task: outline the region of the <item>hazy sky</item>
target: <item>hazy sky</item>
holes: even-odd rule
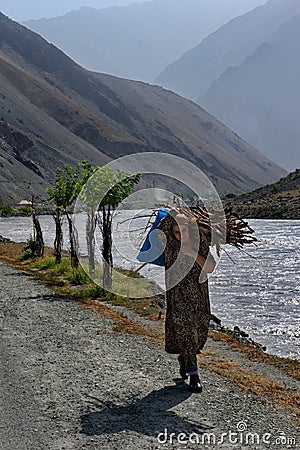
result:
[[[83,6],[88,6],[101,9],[107,7],[117,5],[124,5],[132,3],[141,3],[146,0],[0,0],[0,11],[11,18],[17,21],[20,21],[45,17],[53,17],[61,15],[67,12],[81,8]]]
[[[62,15],[72,10],[78,9],[84,6],[87,6],[99,9],[114,6],[122,6],[134,3],[141,3],[150,0],[0,0],[0,11],[14,20],[21,22],[31,19],[35,19],[53,17]],[[253,9],[259,4],[264,4],[267,0],[253,0]],[[249,10],[248,6],[244,11]]]

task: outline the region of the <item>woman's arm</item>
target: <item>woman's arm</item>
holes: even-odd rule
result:
[[[216,265],[215,261],[211,253],[209,253],[206,259],[202,256],[199,253],[197,256],[195,259],[195,260],[200,267],[207,273],[211,273],[213,272]]]
[[[191,243],[188,243],[182,246],[182,250],[185,255],[189,256],[194,259],[199,266],[207,273],[212,273],[216,265],[215,261],[211,253],[209,251],[206,258],[200,254],[196,252],[194,248],[191,245]]]

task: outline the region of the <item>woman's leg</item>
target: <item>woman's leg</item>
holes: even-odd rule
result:
[[[199,374],[198,376],[197,355],[195,354],[185,354],[187,355],[183,355],[184,359],[185,368],[187,372],[190,377],[190,382],[189,389],[193,392],[200,392],[202,391],[202,387],[200,381]]]
[[[184,354],[183,357],[186,373],[188,373],[190,376],[190,372],[195,372],[198,370],[197,363],[197,358],[195,354]]]
[[[180,365],[180,369],[179,371],[181,376],[185,381],[188,377],[185,363],[185,359],[183,354],[179,354],[178,359]]]

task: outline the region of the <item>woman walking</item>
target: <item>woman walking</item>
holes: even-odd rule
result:
[[[209,250],[208,244],[200,237],[200,243],[197,225],[185,216],[171,210],[159,224],[158,229],[164,232],[166,237],[165,258],[166,301],[167,305],[165,325],[165,351],[171,354],[177,354],[180,365],[180,374],[183,379],[189,378],[189,389],[193,392],[201,392],[202,388],[198,372],[197,361],[197,356],[204,346],[208,335],[208,329],[211,315],[210,308],[207,274],[213,272],[215,265],[215,261]],[[195,249],[195,242],[200,244]]]

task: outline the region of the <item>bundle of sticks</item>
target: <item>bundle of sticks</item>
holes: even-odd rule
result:
[[[206,241],[209,246],[216,246],[216,250],[219,256],[221,244],[229,244],[241,249],[248,244],[253,244],[259,240],[253,235],[254,231],[245,220],[239,217],[239,215],[232,211],[232,207],[226,206],[223,210],[210,208],[209,213],[204,205],[198,205],[200,204],[187,207],[189,206],[172,206],[170,209],[173,214],[181,213],[188,217],[192,222],[196,222],[198,226],[200,237]]]

